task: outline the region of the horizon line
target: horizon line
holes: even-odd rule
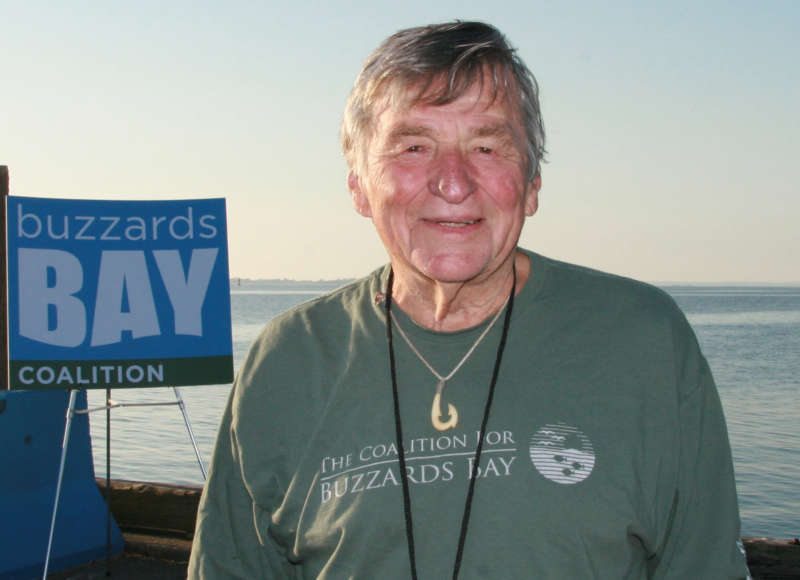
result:
[[[643,282],[658,286],[737,286],[742,287],[765,286],[800,287],[800,280],[796,281],[673,281],[664,281],[642,280]],[[273,278],[257,278],[242,276],[230,276],[229,281],[254,282],[297,283],[311,284],[344,283],[350,282],[358,279],[358,277],[349,277],[317,279]]]

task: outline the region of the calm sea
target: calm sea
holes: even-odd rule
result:
[[[790,538],[800,535],[800,388],[800,287],[776,287],[664,286],[683,309],[696,332],[715,375],[726,414],[733,451],[743,523],[743,535]],[[111,412],[111,474],[113,478],[162,482],[199,484],[204,480],[180,412],[177,406],[120,407]],[[295,283],[234,280],[231,294],[235,369],[267,320],[285,310],[338,285],[331,283]],[[181,388],[202,458],[208,465],[218,424],[231,385]],[[104,477],[106,468],[106,414],[102,412],[90,416],[97,476]],[[176,401],[173,389],[113,390],[111,399],[123,403]],[[89,391],[90,407],[103,404],[104,391]]]

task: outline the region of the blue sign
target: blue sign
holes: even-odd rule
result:
[[[223,384],[232,381],[233,371],[225,199],[165,201],[89,201],[11,196],[7,198],[7,246],[9,317],[9,388],[14,389],[68,389]]]

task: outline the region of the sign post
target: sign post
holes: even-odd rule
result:
[[[7,287],[6,266],[6,248],[4,244],[0,256],[0,313],[2,313],[2,322],[0,325],[0,375],[2,382],[0,388],[8,389],[8,365],[7,348],[8,344],[7,311]],[[9,176],[8,167],[4,165],[0,165],[0,200],[1,208],[5,207],[6,199],[9,193]],[[6,214],[4,209],[0,209],[0,243],[5,244],[6,236]]]

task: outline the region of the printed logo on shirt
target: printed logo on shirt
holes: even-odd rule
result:
[[[399,470],[398,449],[394,440],[361,445],[357,450],[322,458],[319,473],[319,491],[322,505],[349,495],[401,485],[402,478]],[[404,449],[408,482],[413,485],[448,484],[453,481],[468,480],[473,476],[474,460],[480,433],[463,431],[430,437],[414,437],[407,440]],[[518,448],[511,430],[491,430],[484,434],[484,444],[480,464],[475,471],[476,478],[487,480],[510,477],[518,452]]]
[[[561,423],[544,425],[531,437],[529,451],[530,457],[535,468],[543,476],[549,480],[559,484],[570,485],[584,481],[592,473],[595,463],[595,455],[591,441],[577,428]]]

